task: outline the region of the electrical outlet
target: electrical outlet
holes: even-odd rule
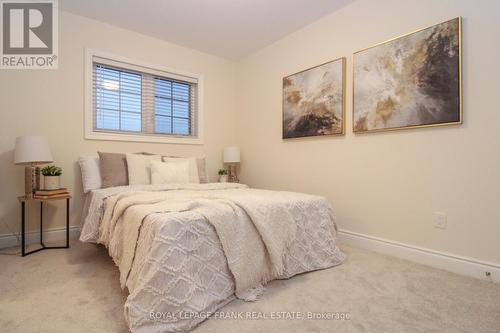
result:
[[[434,212],[434,226],[435,228],[446,229],[447,227],[447,214],[444,212]]]

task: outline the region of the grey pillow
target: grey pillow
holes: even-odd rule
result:
[[[103,188],[128,185],[128,172],[126,158],[126,154],[114,153],[110,153],[98,152],[100,160],[100,168]]]

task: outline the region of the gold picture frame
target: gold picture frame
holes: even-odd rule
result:
[[[340,136],[345,135],[346,119],[346,57],[340,57],[303,70],[283,77],[282,82],[282,139],[287,140],[302,139],[323,137]],[[288,135],[286,128],[286,122],[287,112],[286,108],[287,98],[285,90],[286,86],[286,80],[294,76],[301,75],[319,68],[323,66],[336,63],[336,62],[340,62],[341,70],[340,84],[341,90],[341,101],[340,105],[341,109],[341,120],[340,131],[335,133],[321,134],[295,135]]]
[[[352,129],[354,134],[363,134],[377,132],[390,131],[406,129],[455,125],[463,124],[463,111],[462,76],[462,19],[460,16],[415,31],[396,37],[358,51],[354,52],[352,56]],[[363,52],[409,37],[427,30],[436,28],[443,25],[452,23],[456,20],[457,27],[458,57],[457,70],[458,79],[457,93],[458,103],[456,112],[457,119],[452,121],[447,121],[431,123],[406,125],[381,128],[373,128],[360,130],[361,126],[357,126],[357,122],[359,119],[356,114],[356,62],[355,60],[356,56]]]

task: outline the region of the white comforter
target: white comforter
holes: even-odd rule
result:
[[[100,241],[108,247],[111,255],[119,267],[123,285],[127,287],[130,293],[125,305],[125,316],[132,332],[167,332],[188,330],[204,320],[206,314],[214,311],[231,301],[240,284],[246,289],[275,278],[287,278],[303,272],[330,267],[342,262],[344,256],[336,245],[336,227],[330,206],[324,198],[297,193],[254,190],[239,184],[193,184],[156,187],[125,187],[93,191],[89,211],[81,235],[81,241]],[[255,244],[256,256],[252,258],[250,249],[233,249],[239,241],[228,241],[232,225],[235,231],[235,239]],[[277,229],[271,227],[268,233],[259,230],[275,223],[282,229],[284,235],[277,243],[265,239]],[[257,231],[250,240],[241,235],[252,221]],[[264,270],[246,281],[241,279],[248,271]],[[274,269],[278,257],[282,268]],[[278,243],[279,252],[271,249]],[[276,274],[266,276],[271,270]],[[227,221],[221,219],[214,216],[223,216]],[[245,264],[252,268],[245,271]],[[104,224],[99,224],[104,215]],[[156,192],[146,194],[144,190]]]

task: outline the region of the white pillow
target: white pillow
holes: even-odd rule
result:
[[[100,162],[99,157],[89,156],[80,156],[79,160],[79,164],[81,169],[82,179],[84,193],[87,193],[92,190],[96,189],[100,189],[102,186],[102,182],[100,168]]]
[[[151,162],[156,161],[161,162],[161,155],[143,155],[126,153],[126,158],[128,171],[129,185],[144,185],[151,184]]]
[[[187,162],[188,164],[189,178],[189,183],[200,183],[200,180],[198,170],[198,166],[197,161],[195,157],[189,158],[173,157],[169,157],[163,156],[163,160],[164,162],[173,163],[182,163]]]
[[[189,182],[189,161],[164,162],[160,162],[154,161],[151,164],[151,174],[152,184],[156,185],[159,184],[181,184]]]

